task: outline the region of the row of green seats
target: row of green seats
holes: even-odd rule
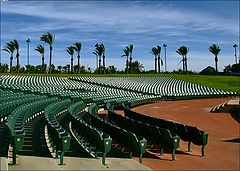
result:
[[[142,136],[148,140],[151,144],[151,146],[156,145],[154,144],[160,145],[161,149],[160,151],[162,155],[163,154],[163,150],[164,148],[168,148],[172,150],[172,160],[175,160],[175,152],[179,145],[180,138],[175,134],[172,133],[167,129],[154,126],[125,117],[116,113],[114,110],[112,105],[108,104],[106,104],[106,108],[108,111],[108,115],[110,122],[111,122],[120,127],[134,133]]]
[[[115,141],[131,151],[130,154],[131,159],[132,157],[132,153],[135,152],[139,153],[139,162],[142,163],[142,157],[145,152],[146,152],[146,148],[147,140],[141,136],[135,134],[131,132],[125,130],[117,126],[105,121],[102,119],[96,114],[94,114],[97,110],[99,108],[102,106],[94,104],[93,105],[89,107],[89,111],[92,125],[97,128],[106,133],[110,135]]]
[[[44,110],[45,117],[48,123],[47,124],[47,128],[49,139],[49,140],[51,143],[53,149],[54,149],[57,158],[60,153],[60,165],[62,165],[64,164],[63,159],[65,152],[69,150],[70,146],[71,138],[70,134],[61,126],[56,118],[59,114],[68,109],[68,108],[72,103],[73,102],[69,99],[64,99],[66,100],[61,100],[51,104],[47,106]]]
[[[4,101],[0,103],[0,118],[2,122],[16,107],[17,107],[23,104],[28,103],[34,101],[36,101],[46,98],[45,96],[31,95],[30,95],[26,97],[25,96],[19,98],[17,98],[11,101]]]
[[[162,119],[156,118],[149,116],[144,115],[131,110],[126,105],[122,104],[122,105],[124,108],[124,112],[126,117],[145,123],[148,123],[149,125],[153,125],[157,126],[161,128],[165,128],[169,130],[173,133],[177,135],[182,139],[180,140],[187,141],[188,143],[188,151],[192,150],[191,149],[191,143],[192,143],[198,146],[202,146],[202,156],[204,156],[204,149],[208,142],[208,133],[198,128],[193,126],[185,125],[181,123],[176,122]]]
[[[42,114],[43,109],[50,103],[56,100],[56,98],[47,99],[46,97],[42,97],[40,100],[40,98],[36,101],[31,102],[22,105],[13,110],[9,116],[6,123],[5,124],[7,130],[8,130],[10,137],[11,145],[13,148],[13,164],[16,164],[16,155],[19,150],[22,149],[25,135],[24,127],[26,123],[30,121],[32,119],[40,114]]]

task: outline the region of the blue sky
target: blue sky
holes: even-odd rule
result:
[[[219,56],[219,67],[221,71],[227,65],[235,63],[233,44],[239,44],[239,1],[75,1],[17,1],[5,0],[5,2],[1,2],[1,49],[9,40],[17,39],[20,44],[20,65],[26,65],[27,47],[26,42],[27,38],[31,38],[30,49],[30,64],[37,65],[41,63],[41,55],[34,50],[38,44],[45,45],[40,40],[40,36],[44,33],[49,32],[54,34],[56,38],[53,47],[53,62],[56,66],[70,64],[70,57],[66,51],[66,47],[71,45],[76,42],[82,42],[81,59],[81,64],[92,68],[96,67],[96,59],[93,53],[95,43],[104,43],[106,50],[106,55],[107,65],[113,65],[121,70],[125,67],[125,59],[121,56],[126,45],[133,44],[133,60],[137,60],[144,65],[145,70],[154,69],[154,57],[149,52],[153,46],[167,44],[167,67],[170,71],[179,69],[183,66],[179,62],[182,58],[174,51],[182,45],[188,46],[190,49],[188,56],[188,69],[195,71],[200,71],[209,65],[214,66],[214,57],[208,50],[209,46],[214,43],[218,44],[222,50]],[[2,63],[9,63],[9,54],[1,51]],[[49,61],[49,46],[45,44],[46,51],[45,55],[47,64]],[[161,56],[164,60],[164,51],[162,50]]]

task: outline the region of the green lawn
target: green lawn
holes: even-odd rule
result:
[[[168,75],[170,76],[179,79],[202,85],[204,85],[215,88],[224,90],[231,91],[240,92],[240,77],[238,76],[212,76],[194,75],[187,75],[171,74],[173,75]]]
[[[105,75],[97,74],[10,74],[13,75],[20,75],[31,76],[35,75],[36,76],[54,76],[61,77],[80,76],[98,76],[102,77],[104,76],[108,76],[113,77],[111,76],[121,77],[125,76],[127,77],[131,77],[148,76],[146,77],[153,76],[164,76],[171,77],[187,81],[192,83],[196,83],[198,84],[207,86],[219,89],[230,91],[240,92],[240,77],[238,76],[209,76],[199,75],[195,75],[171,74],[127,74],[129,75],[123,74],[109,74]]]

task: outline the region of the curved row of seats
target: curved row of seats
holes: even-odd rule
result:
[[[161,154],[163,154],[163,150],[165,147],[172,150],[172,160],[175,160],[175,152],[179,145],[180,137],[175,134],[171,133],[168,129],[152,125],[132,119],[124,117],[123,116],[116,113],[113,108],[110,104],[106,104],[106,109],[108,110],[108,114],[110,121],[122,128],[134,133],[140,135],[144,137],[150,142],[151,142],[151,146],[156,145],[154,144],[160,145],[161,149],[160,150]]]
[[[167,99],[176,99],[174,98],[184,99],[189,97],[194,98],[198,97],[199,98],[215,97],[219,97],[231,95],[237,95],[237,92],[229,92],[212,88],[206,86],[202,86],[185,81],[169,77],[103,77],[105,78],[99,77],[71,77],[70,79],[74,80],[93,84],[98,85],[125,90],[141,93],[140,92],[147,94],[160,95]]]
[[[145,99],[146,98],[155,98],[155,95],[143,95],[145,94],[130,91],[96,85],[77,81],[72,81],[74,80],[64,78],[46,77],[19,76],[12,77],[6,76],[2,76],[2,83],[1,87],[4,89],[10,89],[16,91],[21,91],[40,95],[55,96],[64,99],[69,98],[75,101],[83,100],[84,102],[89,103],[93,101],[99,101],[108,100],[114,98],[122,98],[126,97],[139,98]]]
[[[208,142],[208,133],[198,128],[193,126],[185,125],[184,124],[168,120],[161,119],[148,116],[141,114],[138,113],[129,109],[126,105],[122,104],[122,105],[124,108],[125,117],[133,119],[139,121],[143,123],[148,123],[146,124],[153,125],[158,126],[158,127],[167,129],[174,134],[178,135],[179,136],[181,140],[188,142],[188,151],[192,150],[191,149],[191,143],[192,143],[198,146],[202,146],[202,156],[204,156],[204,149]]]
[[[45,98],[47,97],[34,95],[24,96],[25,95],[14,98],[13,99],[9,101],[5,101],[3,97],[3,101],[1,101],[0,106],[0,117],[1,121],[5,120],[8,115],[17,107],[23,104],[28,103],[34,101],[40,100],[44,98]]]
[[[73,102],[69,99],[65,99],[67,100],[63,100],[55,102],[47,106],[44,110],[44,114],[47,121],[47,131],[49,139],[49,140],[51,143],[53,149],[54,149],[56,157],[58,157],[59,152],[60,154],[60,165],[63,165],[63,159],[65,152],[69,150],[70,146],[71,137],[69,133],[60,125],[57,119],[57,116],[67,109],[72,103]]]
[[[35,101],[25,104],[22,105],[13,110],[9,116],[6,123],[5,124],[10,136],[11,146],[12,144],[13,150],[13,164],[16,164],[16,153],[21,149],[22,149],[25,133],[24,128],[25,124],[40,114],[42,114],[43,109],[50,103],[56,100],[58,98],[53,98],[47,99],[46,97],[42,97],[41,100],[39,97],[38,101]]]
[[[1,79],[0,91],[1,95],[0,112],[1,121],[8,116],[6,124],[10,137],[16,137],[11,140],[15,150],[20,149],[24,140],[24,125],[37,114],[44,114],[47,124],[45,128],[56,155],[60,154],[60,164],[63,164],[64,153],[69,150],[71,137],[70,135],[58,122],[57,117],[68,110],[71,115],[71,128],[73,136],[86,148],[94,150],[94,154],[97,158],[98,153],[103,153],[102,163],[105,164],[105,158],[107,154],[111,149],[111,145],[112,139],[131,151],[130,156],[135,152],[139,153],[139,161],[142,162],[142,155],[145,154],[147,141],[152,142],[161,146],[161,154],[164,147],[172,149],[173,154],[172,159],[175,160],[175,151],[179,145],[179,136],[182,141],[187,141],[190,149],[191,143],[202,146],[202,157],[204,154],[204,148],[207,143],[208,137],[207,133],[197,128],[171,121],[148,117],[134,112],[124,105],[125,103],[130,107],[164,99],[183,99],[199,97],[213,97],[229,95],[237,95],[233,92],[228,92],[207,87],[168,77],[120,77],[116,78],[112,77],[77,77],[67,78],[38,76],[13,76],[5,75],[0,77]],[[96,112],[101,108],[106,108],[103,104],[107,104],[107,108],[109,112],[110,122],[103,120]],[[122,103],[125,110],[125,117],[118,115],[114,110],[111,105],[117,105]]]
[[[100,152],[101,154],[102,152],[102,164],[104,165],[106,164],[105,159],[107,154],[111,149],[111,144],[112,140],[110,136],[103,132],[97,129],[86,122],[84,117],[88,114],[84,110],[86,106],[86,105],[82,100],[71,105],[68,109],[72,117],[71,126],[72,127],[74,136],[76,137],[78,141],[83,147],[86,151],[92,155],[97,158]]]
[[[90,114],[91,122],[93,126],[110,135],[117,143],[130,150],[130,158],[132,158],[133,151],[139,153],[139,162],[142,163],[142,157],[143,155],[146,151],[147,140],[143,137],[135,134],[131,132],[127,131],[123,129],[104,120],[97,115],[96,112],[101,106],[94,104],[93,104],[88,110]]]

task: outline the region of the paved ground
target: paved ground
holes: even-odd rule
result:
[[[156,170],[240,170],[239,159],[240,144],[239,123],[233,119],[229,113],[209,113],[209,110],[213,107],[230,99],[224,98],[226,99],[216,99],[173,101],[165,101],[146,105],[135,108],[134,110],[144,114],[156,117],[178,121],[190,125],[196,126],[208,132],[209,134],[209,142],[205,150],[206,157],[201,157],[201,148],[192,144],[192,152],[186,152],[187,147],[187,143],[181,141],[181,145],[176,154],[177,160],[175,161],[171,161],[171,153],[165,153],[162,157],[155,153],[150,156],[143,158],[144,166],[138,162],[138,158],[133,158],[136,160],[119,158],[106,158],[108,166],[102,166],[100,159],[73,158],[69,157],[65,157],[65,161],[66,165],[62,166],[58,166],[58,160],[54,159],[22,156],[18,157],[18,165],[14,166],[9,165],[9,170],[50,170],[89,170],[93,169],[102,170],[121,170],[146,170],[149,168]]]
[[[151,170],[146,166],[132,159],[114,158],[109,158],[109,156],[106,160],[107,165],[105,166],[101,164],[101,159],[84,158],[68,157],[64,157],[64,161],[65,165],[60,166],[58,165],[59,161],[59,160],[51,158],[35,157],[31,156],[19,156],[17,160],[19,164],[15,165],[11,165],[9,166],[9,170]]]

